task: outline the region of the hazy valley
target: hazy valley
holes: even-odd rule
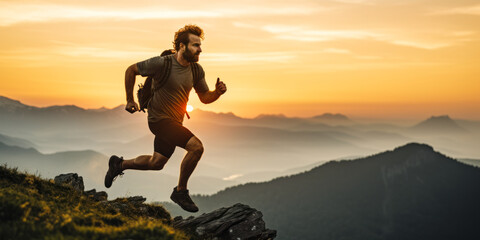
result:
[[[279,115],[261,115],[252,119],[238,117],[231,113],[216,113],[196,110],[189,114],[193,118],[184,122],[205,144],[205,152],[200,164],[191,179],[189,187],[193,193],[212,194],[227,187],[249,182],[267,181],[275,178],[305,171],[331,160],[346,159],[354,159],[397,147],[410,142],[417,142],[429,144],[437,150],[452,157],[462,159],[469,164],[477,165],[480,154],[478,147],[480,136],[480,121],[458,120],[446,116],[432,117],[414,124],[403,124],[381,121],[359,121],[340,114],[323,114],[308,118],[292,118]],[[108,157],[113,154],[130,158],[143,154],[151,154],[153,150],[153,136],[148,130],[145,113],[128,114],[121,106],[111,109],[84,109],[74,106],[56,106],[41,108],[26,105],[11,99],[0,97],[0,162],[49,177],[66,172],[77,172],[84,177],[87,187],[104,190],[103,179],[107,166]],[[108,190],[110,196],[143,195],[150,201],[160,201],[167,200],[172,187],[176,185],[179,165],[185,151],[178,148],[162,172],[143,172],[129,171]]]

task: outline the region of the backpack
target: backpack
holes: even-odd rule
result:
[[[138,84],[139,88],[137,92],[137,96],[139,104],[140,111],[144,112],[148,107],[148,105],[153,96],[155,89],[153,85],[154,80],[158,81],[157,87],[160,88],[164,86],[170,75],[172,65],[173,51],[167,50],[162,53],[161,57],[165,58],[165,62],[162,68],[157,71],[154,75],[148,76],[143,84]],[[199,80],[198,78],[199,74],[199,67],[198,63],[192,63],[190,64],[192,72],[194,84],[193,86],[195,87]],[[186,113],[188,118],[190,117],[186,111]]]

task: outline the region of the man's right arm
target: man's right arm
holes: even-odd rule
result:
[[[138,104],[135,102],[133,93],[135,82],[136,75],[149,76],[153,76],[159,68],[160,70],[164,62],[163,58],[159,56],[150,58],[144,61],[139,62],[128,67],[125,74],[125,82],[126,98],[127,102],[126,109],[128,112],[133,113],[139,110]]]
[[[139,109],[138,104],[135,102],[133,92],[135,83],[136,75],[139,75],[139,70],[138,72],[137,64],[132,64],[132,65],[128,67],[125,73],[125,82],[126,98],[127,102],[125,110],[129,112],[133,113],[140,110]]]

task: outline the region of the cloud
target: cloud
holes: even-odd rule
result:
[[[431,12],[430,15],[480,15],[480,4],[479,4],[471,6],[448,9],[436,10]]]
[[[262,30],[273,34],[275,38],[280,39],[304,42],[323,42],[343,40],[353,39],[354,40],[371,40],[390,43],[391,44],[401,46],[407,46],[422,49],[431,50],[455,45],[464,40],[458,38],[474,35],[476,33],[472,31],[458,31],[447,35],[435,36],[435,40],[429,35],[433,34],[429,30],[417,33],[417,37],[403,36],[401,33],[401,29],[391,30],[387,29],[377,30],[328,30],[310,29],[302,26],[288,25],[267,25],[262,27],[258,27]],[[330,53],[350,53],[343,50],[339,51],[334,49],[330,49]],[[427,35],[432,40],[424,40]]]
[[[81,45],[67,42],[55,41],[50,41],[55,45],[50,47],[47,52],[42,48],[34,48],[0,51],[0,61],[12,62],[13,61],[23,61],[42,66],[49,62],[53,65],[55,61],[86,62],[106,62],[127,60],[136,61],[140,61],[154,56],[159,54],[158,49],[137,47],[135,48],[126,49],[123,47],[117,47],[86,45]],[[252,52],[240,53],[214,52],[212,53],[202,53],[200,58],[202,62],[206,62],[223,65],[240,65],[258,63],[286,63],[296,58],[299,52]]]
[[[434,43],[428,42],[430,43],[420,42],[411,41],[401,40],[392,40],[391,43],[396,45],[413,47],[418,48],[430,50],[447,47],[453,45],[449,43]]]
[[[18,65],[18,62],[22,62],[22,65],[35,66],[45,66],[56,65],[62,62],[107,62],[127,60],[138,61],[151,57],[158,53],[158,49],[142,48],[129,49],[121,48],[98,46],[79,45],[71,43],[55,41],[51,42],[55,44],[47,48],[29,48],[15,49],[4,51],[0,51],[0,62],[5,65]]]
[[[351,54],[351,51],[347,49],[330,48],[326,48],[328,49],[324,49],[323,52],[327,53],[344,54]]]
[[[473,35],[477,32],[473,31],[455,31],[457,32],[452,32],[451,35],[457,37],[464,37]]]
[[[133,20],[144,19],[166,19],[192,17],[218,17],[219,13],[208,11],[201,11],[177,10],[165,8],[160,9],[144,8],[139,8],[131,10],[114,10],[96,8],[49,4],[28,4],[6,3],[0,3],[0,26],[7,26],[24,22],[45,22],[59,20],[86,19],[129,19]]]
[[[105,19],[130,20],[153,19],[172,19],[195,18],[228,18],[255,15],[269,16],[284,15],[307,15],[316,12],[318,9],[299,6],[281,6],[273,8],[266,6],[254,6],[206,8],[187,9],[175,6],[175,7],[162,4],[154,6],[137,6],[126,9],[96,6],[75,6],[55,4],[38,4],[30,3],[0,2],[0,26],[8,26],[20,23],[29,22],[44,22],[66,20]]]
[[[78,44],[70,42],[52,40],[49,42],[55,45],[51,47],[49,52],[61,56],[66,56],[80,59],[85,57],[89,59],[95,59],[101,61],[108,59],[130,59],[135,58],[140,59],[151,56],[155,55],[155,53],[158,53],[158,49],[139,47],[132,48],[118,47],[118,48],[110,46],[98,45],[97,46],[91,45]]]
[[[373,1],[371,0],[333,0],[333,1],[342,3],[355,4],[361,4],[372,5],[373,3]]]
[[[242,22],[235,21],[231,23],[233,24],[232,25],[239,28],[254,29],[255,29],[258,27],[255,25]]]
[[[201,59],[202,62],[207,62],[218,63],[223,64],[223,63],[231,65],[232,64],[251,64],[255,62],[284,63],[288,62],[296,57],[297,53],[293,52],[256,52],[252,53],[206,53],[202,54]]]
[[[342,39],[363,39],[372,38],[377,39],[382,37],[382,34],[367,31],[355,30],[318,30],[306,29],[302,27],[297,26],[277,25],[268,25],[261,28],[265,31],[276,35],[276,38],[283,39],[300,41],[313,42],[330,41]]]
[[[225,177],[221,180],[229,181],[234,180],[238,178],[243,176],[243,174],[236,174],[226,177]]]
[[[383,57],[379,56],[370,56],[364,55],[362,56],[356,56],[355,58],[363,60],[376,60],[383,59]]]
[[[141,58],[147,56],[152,56],[158,51],[155,49],[151,49],[149,52],[144,49],[130,50],[123,50],[111,49],[99,47],[91,47],[85,46],[81,47],[79,46],[77,47],[58,47],[53,51],[61,55],[79,58],[86,57],[89,59],[107,58],[108,59],[122,59]]]

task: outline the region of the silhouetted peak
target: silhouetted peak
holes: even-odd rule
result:
[[[0,96],[0,107],[5,110],[9,111],[13,111],[19,109],[31,110],[52,113],[63,113],[70,114],[68,113],[89,112],[105,112],[110,110],[114,110],[119,108],[123,110],[126,105],[120,105],[115,108],[111,109],[105,108],[107,107],[103,107],[96,109],[85,109],[81,107],[74,105],[55,105],[44,107],[37,107],[24,104],[17,100],[11,99],[7,97]]]
[[[48,111],[66,113],[83,112],[88,111],[84,109],[75,105],[61,105],[63,106],[58,105],[54,105],[54,106],[45,107],[44,109]]]
[[[103,106],[102,107],[93,109],[87,109],[87,111],[98,112],[105,112],[111,110]]]
[[[9,109],[16,108],[22,108],[29,107],[26,105],[21,103],[20,101],[12,99],[2,96],[0,96],[0,107]]]
[[[402,146],[398,147],[394,149],[394,152],[399,151],[427,151],[434,152],[434,150],[432,146],[426,144],[416,143],[412,142]]]
[[[336,166],[338,167],[349,163],[357,165],[358,164],[365,166],[388,167],[406,165],[404,166],[416,165],[420,165],[424,163],[429,162],[435,161],[441,158],[444,159],[447,157],[437,152],[435,152],[434,148],[429,145],[415,142],[411,142],[402,146],[396,147],[395,149],[383,152],[370,156],[363,158],[357,159],[354,161],[343,160],[341,161],[333,161],[325,163],[325,164],[315,168],[321,170],[325,166]]]
[[[0,97],[0,104],[21,104],[18,100],[14,100],[7,97],[1,96]]]
[[[443,115],[441,116],[433,116],[426,120],[421,122],[418,124],[412,127],[413,130],[422,132],[433,133],[463,133],[467,131],[461,127],[452,119],[447,115]]]
[[[35,154],[39,153],[36,149],[32,147],[28,147],[12,146],[0,141],[0,151],[4,153],[15,153],[13,154],[22,153],[31,153]]]
[[[207,111],[199,109],[194,109],[190,115],[204,116],[207,117],[222,117],[239,119],[241,118],[231,112],[224,113],[222,112],[218,113],[210,111]]]
[[[423,121],[419,124],[426,123],[434,123],[449,124],[454,123],[456,122],[447,115],[442,115],[440,116],[432,116],[426,120]]]
[[[128,113],[125,110],[125,104],[120,104],[122,105],[119,105],[110,109],[106,108],[106,110],[102,111],[94,110],[90,110],[88,111],[99,113],[104,113],[123,114]]]
[[[335,114],[329,113],[325,113],[321,115],[319,115],[312,117],[313,119],[326,120],[348,120],[350,119],[346,116],[342,114]]]
[[[430,145],[415,143],[409,143],[392,150],[357,160],[349,161],[329,162],[310,171],[276,179],[268,182],[246,184],[221,191],[212,196],[195,199],[201,209],[205,206],[225,205],[235,201],[246,202],[262,210],[265,215],[276,220],[273,227],[279,230],[279,236],[286,239],[329,239],[333,236],[341,236],[346,239],[479,239],[478,231],[474,230],[479,216],[478,203],[480,196],[480,189],[472,183],[480,182],[480,169],[463,164],[434,151]]]
[[[434,122],[446,122],[450,123],[455,121],[448,116],[450,115],[441,115],[439,116],[432,116],[428,119],[425,121]]]
[[[257,119],[283,119],[288,118],[283,114],[261,114],[254,118]]]

